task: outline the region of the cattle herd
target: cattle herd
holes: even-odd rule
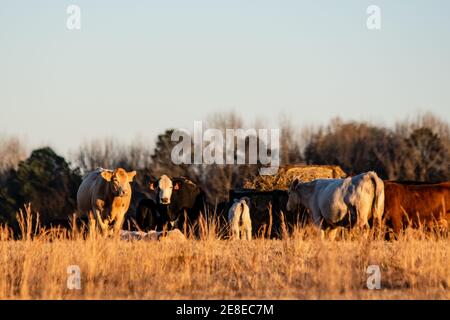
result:
[[[421,227],[448,232],[448,225],[450,221],[450,182],[439,183],[382,181],[375,172],[367,172],[355,176],[339,179],[317,179],[306,183],[297,178],[291,180],[289,191],[279,191],[281,195],[288,195],[282,206],[285,215],[289,216],[301,210],[307,212],[307,220],[317,227],[322,235],[333,239],[340,228],[349,229],[367,229],[381,227],[384,222],[389,231],[396,236],[407,226],[415,228]],[[140,235],[153,232],[157,239],[163,231],[175,230],[186,234],[186,226],[195,225],[200,216],[205,216],[214,212],[224,224],[229,238],[251,240],[257,233],[253,204],[248,197],[232,196],[229,201],[213,205],[208,202],[204,192],[196,183],[184,177],[171,178],[167,175],[162,175],[159,179],[148,183],[148,191],[152,196],[141,198],[134,210],[134,226]],[[77,193],[78,213],[81,218],[86,218],[92,230],[98,229],[106,235],[115,235],[121,233],[130,208],[132,197],[131,183],[136,175],[135,171],[127,172],[123,169],[108,170],[100,168],[85,175]]]

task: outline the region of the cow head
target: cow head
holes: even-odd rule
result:
[[[149,186],[151,190],[153,190],[157,192],[157,199],[158,203],[163,204],[170,204],[170,202],[173,190],[177,190],[179,187],[179,183],[174,185],[172,181],[168,176],[164,175],[162,175],[159,180],[155,182],[151,182]]]
[[[124,197],[131,194],[131,188],[130,183],[136,175],[136,171],[128,172],[121,168],[118,168],[113,171],[105,171],[107,170],[101,172],[101,176],[110,184],[113,196],[118,197]]]
[[[317,180],[312,181],[308,182],[301,181],[300,179],[296,178],[291,184],[288,191],[288,201],[286,207],[287,211],[292,211],[298,209],[302,205],[308,207],[308,203],[314,193],[315,188]]]
[[[297,208],[300,203],[300,198],[298,190],[299,184],[301,184],[299,179],[297,177],[291,184],[288,191],[288,201],[286,207],[287,211],[291,211]]]

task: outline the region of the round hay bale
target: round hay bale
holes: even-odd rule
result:
[[[344,178],[348,175],[338,166],[330,165],[290,165],[286,166],[281,166],[276,175],[260,175],[254,176],[244,181],[241,187],[243,189],[253,189],[262,191],[283,190],[287,190],[292,180],[298,178],[305,182],[323,178]]]

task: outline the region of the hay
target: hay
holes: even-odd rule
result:
[[[347,176],[345,172],[338,166],[328,165],[291,165],[280,167],[276,175],[264,176],[260,175],[249,178],[244,181],[240,189],[253,189],[261,191],[283,190],[287,190],[292,180],[298,177],[301,181],[308,182],[316,179],[325,178],[343,178]]]

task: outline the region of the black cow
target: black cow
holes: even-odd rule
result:
[[[173,190],[167,212],[170,220],[174,227],[184,231],[185,225],[192,225],[196,223],[201,213],[205,216],[205,212],[207,205],[205,192],[200,187],[190,180],[184,177],[172,178],[173,186]]]
[[[205,194],[202,189],[190,180],[184,177],[171,178],[172,184],[169,200],[163,196],[163,192],[156,187],[155,190],[159,196],[156,196],[155,201],[148,199],[140,200],[136,214],[136,219],[139,226],[142,230],[160,230],[166,226],[168,229],[175,228],[184,229],[185,221],[189,224],[194,224],[198,219],[201,212],[205,213],[206,199]],[[153,184],[159,185],[159,181]]]
[[[150,199],[142,199],[139,203],[136,212],[136,222],[139,228],[143,231],[147,232],[152,230],[161,231],[164,229],[169,230],[171,229],[174,222],[170,217],[169,212],[169,205],[165,204],[157,204],[154,200]]]
[[[163,175],[157,180],[149,181],[148,186],[149,190],[151,193],[150,197],[141,198],[138,202],[138,204],[135,210],[136,214],[135,214],[137,226],[144,231],[156,230],[160,231],[165,228],[170,229],[171,226],[175,224],[176,216],[175,218],[170,210],[169,212],[169,206],[172,193],[174,188],[172,181],[168,176]]]

